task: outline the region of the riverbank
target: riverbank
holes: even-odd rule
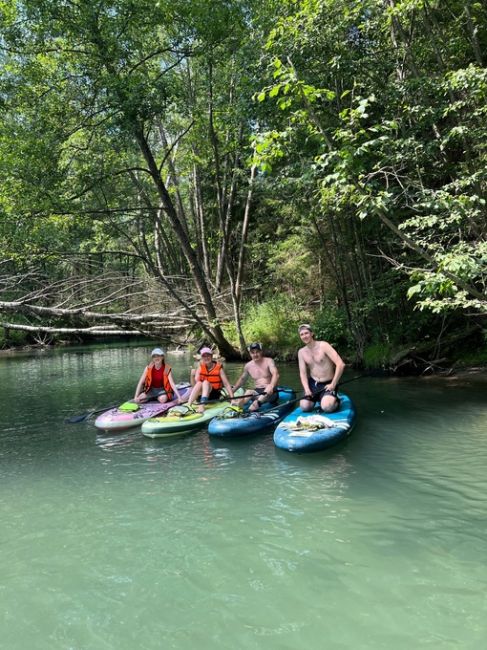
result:
[[[433,378],[444,378],[448,380],[466,379],[483,381],[487,379],[487,363],[478,363],[466,364],[454,363],[450,366],[442,366],[426,363],[424,368],[409,364],[403,364],[398,367],[374,366],[365,368],[356,366],[345,357],[348,370],[364,377],[376,377],[405,378],[416,377],[424,379]],[[145,340],[136,342],[124,342],[122,346],[120,341],[105,343],[98,342],[90,345],[83,345],[66,343],[54,345],[25,345],[12,347],[0,350],[0,358],[13,358],[32,354],[41,355],[51,352],[71,351],[93,349],[93,350],[149,347],[153,346],[158,342]],[[194,350],[187,348],[183,349],[179,347],[175,349],[166,348],[168,356],[177,356],[192,355]],[[271,353],[280,363],[292,363],[296,361],[296,355],[280,358]]]

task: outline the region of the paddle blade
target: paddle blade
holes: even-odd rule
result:
[[[72,416],[66,419],[65,422],[70,423],[78,423],[82,422],[86,420],[92,416],[103,412],[111,409],[117,407],[117,404],[113,405],[107,406],[100,409],[94,410],[83,414]]]
[[[93,413],[94,412],[90,412],[84,414],[72,416],[66,419],[65,422],[68,423],[79,423],[84,421],[90,417]]]

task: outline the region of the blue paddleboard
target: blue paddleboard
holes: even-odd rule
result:
[[[210,436],[225,438],[231,438],[257,434],[257,433],[264,432],[276,426],[295,406],[295,391],[288,387],[278,386],[279,398],[280,404],[274,407],[268,403],[264,403],[258,411],[254,412],[247,411],[237,417],[227,417],[227,415],[236,415],[230,409],[211,421],[208,426],[208,432]]]
[[[351,399],[343,393],[339,393],[340,403],[339,409],[332,413],[325,413],[318,409],[308,412],[304,412],[298,407],[283,419],[274,432],[274,442],[277,447],[284,450],[301,453],[319,451],[330,447],[347,438],[350,434],[356,422],[357,417],[355,407]]]

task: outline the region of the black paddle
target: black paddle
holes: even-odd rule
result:
[[[86,413],[78,415],[72,416],[66,419],[65,422],[70,423],[77,423],[82,422],[86,420],[92,416],[97,414],[119,406],[119,403],[99,409],[90,411]]]
[[[232,398],[226,395],[223,395],[219,398],[215,399],[204,402],[199,401],[195,402],[190,406],[184,404],[176,405],[167,411],[168,414],[172,409],[181,407],[185,405],[189,412],[193,412],[193,404],[197,404],[198,406],[202,405],[213,404],[217,404],[226,401],[231,400]],[[241,395],[236,395],[233,399],[237,399],[240,399],[250,397],[254,397],[256,393],[252,392],[253,393],[245,393]]]
[[[248,417],[252,415],[255,415],[264,417],[269,413],[280,408],[285,405],[294,404],[302,399],[306,396],[312,400],[322,392],[321,390],[311,394],[303,395],[288,401],[283,402],[274,407],[267,409],[264,411],[248,411],[241,413],[239,417]]]
[[[100,409],[90,411],[86,413],[69,417],[65,421],[68,423],[78,423],[82,422],[86,420],[92,416],[110,409],[115,408],[120,406],[120,402]],[[189,388],[189,384],[184,384],[184,386],[178,386],[178,388]]]
[[[82,422],[86,420],[92,416],[110,409],[115,408],[120,406],[120,402],[100,409],[90,411],[86,413],[69,417],[65,421],[68,423],[77,423]],[[139,405],[148,403],[144,402]]]
[[[218,403],[222,401],[230,400],[231,398],[227,394],[223,395],[223,393],[220,398],[209,400],[205,402],[201,402],[201,395],[199,398],[199,402],[193,402],[199,405],[204,404],[211,404]],[[254,391],[249,393],[245,393],[241,395],[234,394],[234,399],[239,399],[255,397],[260,396]],[[277,386],[275,390],[282,392],[294,392],[294,390],[290,388],[284,387],[285,388]]]
[[[260,414],[265,415],[270,412],[278,409],[285,405],[293,404],[305,398],[310,398],[311,401],[314,401],[314,398],[318,396],[322,391],[322,389],[311,394],[304,394],[292,400],[288,401],[266,410]],[[338,384],[337,387],[341,386],[354,381],[358,379],[371,376],[371,373],[366,373],[347,380]],[[254,412],[257,413],[257,411]]]

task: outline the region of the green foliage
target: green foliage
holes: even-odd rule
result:
[[[0,83],[0,245],[9,265],[8,274],[25,273],[27,295],[40,290],[40,276],[51,282],[70,275],[122,270],[133,277],[172,278],[174,290],[184,286],[184,296],[194,295],[193,269],[200,264],[217,296],[225,295],[225,281],[214,280],[225,244],[229,264],[221,266],[232,275],[239,255],[248,187],[248,164],[260,165],[250,203],[249,241],[243,242],[246,256],[243,311],[245,336],[289,352],[300,346],[294,328],[304,315],[316,322],[317,334],[340,348],[355,348],[368,364],[383,364],[393,346],[442,331],[442,317],[466,320],[486,311],[487,91],[487,11],[485,3],[451,1],[446,12],[438,1],[403,0],[391,3],[368,0],[355,4],[342,0],[191,1],[103,0],[97,4],[40,0],[1,2],[2,64]],[[159,173],[182,224],[178,235],[154,181]],[[207,318],[214,323],[227,316],[226,305]],[[192,261],[182,253],[181,233],[188,238],[186,250],[195,253]],[[149,169],[147,147],[157,170]],[[233,325],[226,330],[236,344]],[[312,319],[313,308],[324,305]]]
[[[369,369],[388,367],[390,362],[392,349],[390,344],[386,343],[373,343],[365,347],[363,358],[364,366]]]
[[[274,242],[269,242],[268,249],[268,265],[273,277],[279,277],[279,282],[282,289],[292,296],[297,297],[304,297],[309,294],[310,286],[316,276],[316,260],[303,238],[302,233],[295,233]]]
[[[294,300],[289,298],[285,293],[258,304],[250,304],[243,319],[243,330],[246,341],[259,341],[268,349],[282,356],[293,355],[300,346],[300,342],[297,332],[297,327],[303,315],[298,304]]]
[[[20,346],[25,345],[29,342],[29,333],[19,330],[14,330],[10,329],[7,337],[3,328],[0,328],[0,350],[9,347],[16,347]]]
[[[485,342],[483,347],[473,350],[465,351],[461,351],[458,356],[457,361],[459,365],[472,366],[487,366],[487,343]]]
[[[315,336],[318,339],[327,341],[339,351],[347,349],[351,346],[353,340],[349,331],[345,313],[342,309],[333,304],[328,304],[323,307],[315,314],[313,319]]]
[[[479,29],[486,12],[478,3],[470,7],[474,28],[468,39],[453,16],[462,14],[463,6],[455,5],[451,18],[440,14],[438,7],[429,7],[417,2],[400,2],[388,8],[373,1],[353,5],[341,1],[299,3],[294,14],[284,14],[270,35],[267,46],[270,55],[269,72],[273,82],[260,93],[259,100],[273,101],[288,116],[280,131],[276,127],[260,136],[259,161],[274,165],[307,135],[309,158],[314,160],[318,201],[323,211],[330,211],[330,198],[334,217],[342,223],[349,214],[372,221],[376,238],[385,224],[390,230],[384,256],[411,275],[415,284],[409,295],[421,294],[420,308],[433,311],[486,310],[485,289],[487,278],[484,257],[486,174],[486,70],[470,61],[474,55],[479,60],[482,42],[486,45],[486,29]],[[338,254],[342,255],[352,243],[340,235]],[[408,43],[403,37],[414,24],[414,39]],[[367,264],[372,274],[378,273],[369,260]],[[356,283],[357,271],[350,269]]]

